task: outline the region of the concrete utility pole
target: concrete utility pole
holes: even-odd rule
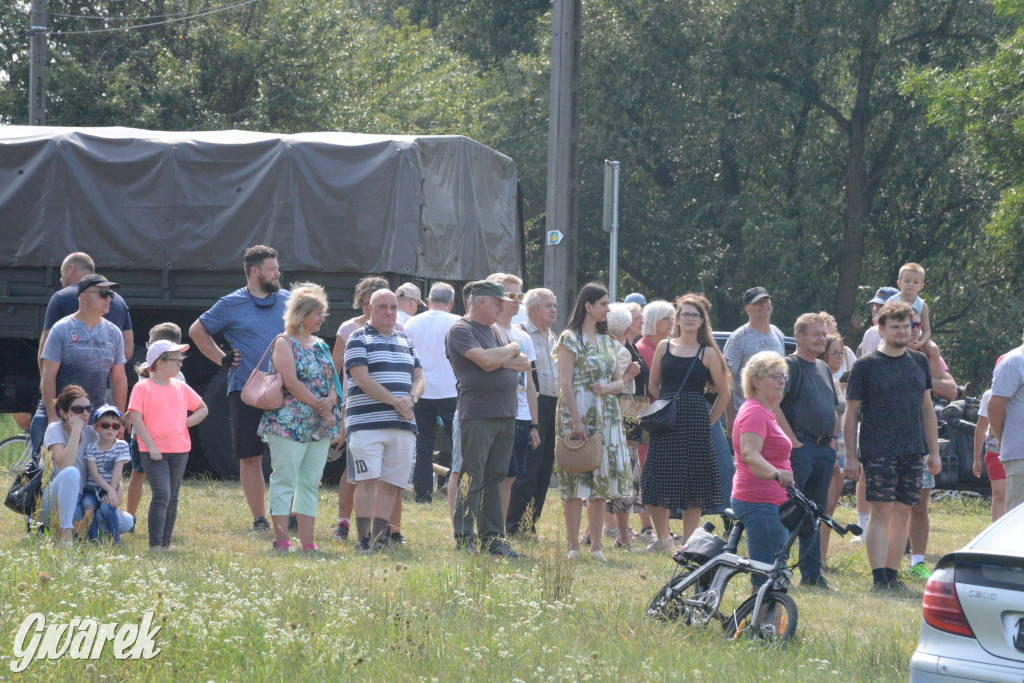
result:
[[[30,46],[29,118],[28,125],[46,125],[46,85],[47,39],[46,0],[31,0],[29,24]]]
[[[546,287],[555,293],[558,303],[558,327],[563,328],[575,302],[578,240],[577,227],[578,173],[578,94],[581,24],[581,0],[554,0],[551,64],[548,165],[546,208],[546,235],[544,281]]]

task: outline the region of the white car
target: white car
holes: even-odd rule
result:
[[[962,549],[943,557],[927,582],[923,599],[921,631],[917,648],[910,662],[910,681],[1004,681],[1018,683],[1024,682],[1024,505],[1019,505],[986,529]]]

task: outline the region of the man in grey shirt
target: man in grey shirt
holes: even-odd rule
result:
[[[781,356],[785,354],[784,338],[782,332],[776,326],[769,324],[773,308],[771,297],[765,288],[758,286],[747,290],[743,296],[743,304],[750,321],[733,332],[726,342],[723,352],[733,378],[732,403],[727,405],[727,434],[731,434],[734,417],[745,400],[741,384],[741,371],[752,356],[759,352],[768,350],[775,351]]]
[[[809,498],[825,508],[837,452],[838,419],[836,411],[838,399],[831,371],[826,363],[818,358],[824,351],[826,343],[826,322],[820,314],[806,313],[797,318],[794,328],[796,353],[785,358],[789,375],[781,404],[775,411],[777,422],[792,442],[791,462],[795,485]],[[799,562],[801,574],[801,585],[811,585],[827,589],[832,587],[821,574],[821,560],[819,534],[816,528],[809,533],[801,534]]]
[[[995,368],[988,410],[991,431],[1001,444],[1000,459],[1006,472],[1006,512],[1024,502],[1024,344],[1009,352]]]
[[[512,453],[517,405],[518,372],[530,371],[530,363],[516,342],[511,342],[503,329],[495,324],[506,300],[503,287],[497,282],[479,281],[472,286],[470,314],[451,325],[446,340],[447,352],[458,383],[458,409],[462,462],[453,518],[454,532],[458,548],[472,549],[478,535],[483,551],[513,560],[520,556],[504,541],[505,527],[499,484],[505,479]]]

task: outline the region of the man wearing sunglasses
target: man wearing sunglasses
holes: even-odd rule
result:
[[[77,283],[79,306],[77,311],[55,323],[46,339],[42,354],[42,374],[41,389],[49,423],[58,420],[54,403],[58,393],[70,384],[79,384],[87,392],[92,405],[105,405],[108,382],[114,405],[122,411],[126,408],[127,382],[124,367],[126,361],[123,332],[103,316],[109,312],[117,284],[98,274],[88,274]]]
[[[77,312],[79,305],[78,284],[85,276],[95,274],[95,265],[93,259],[85,252],[74,252],[65,257],[60,269],[60,281],[62,288],[51,296],[46,309],[37,355],[40,372],[42,374],[42,353],[51,329],[58,321]],[[102,316],[117,326],[121,331],[126,359],[130,359],[134,349],[133,326],[128,307],[123,298],[115,292],[108,311]],[[46,407],[41,399],[32,421],[31,432],[33,449],[37,450],[42,442],[44,433],[48,423]]]

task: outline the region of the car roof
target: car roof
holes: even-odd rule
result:
[[[983,552],[1024,557],[1024,503],[1009,511],[994,523],[990,525],[964,547],[961,551]]]

